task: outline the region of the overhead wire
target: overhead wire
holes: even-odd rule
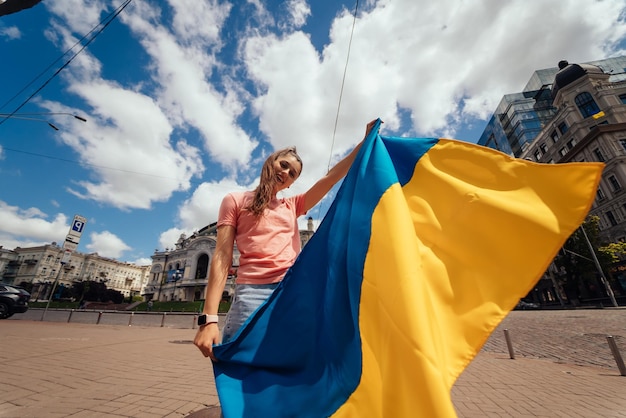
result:
[[[60,161],[79,165],[111,170],[132,174],[142,175],[157,178],[173,180],[177,180],[177,178],[170,176],[166,176],[130,170],[123,169],[102,165],[90,163],[59,157],[22,150],[6,147],[3,146],[1,149],[5,151],[9,151],[13,152]],[[194,181],[190,179],[189,182],[193,184],[202,184],[202,182]]]
[[[351,47],[357,17],[359,2],[360,1],[356,0],[355,8],[353,15],[353,22],[351,30],[345,64],[341,84],[335,121],[328,164],[327,170],[330,170],[330,166],[332,158],[332,151],[334,147],[338,123],[342,100],[346,77],[350,57]]]
[[[348,45],[345,64],[341,83],[334,126],[330,150],[329,151],[329,157],[327,167],[327,171],[330,171],[334,146],[335,144],[336,135],[340,112],[343,94],[350,56],[351,48],[357,17],[359,4],[359,0],[356,0],[355,7],[353,14],[353,21],[350,35]],[[323,201],[317,205],[318,219],[322,211]]]
[[[133,0],[126,0],[123,3],[91,30],[56,60],[51,64],[15,95],[2,105],[0,109],[4,107],[22,93],[38,79],[55,65],[59,60],[65,56],[78,44],[87,39],[80,49],[73,55],[62,65],[40,86],[13,110],[0,120],[0,125],[13,116],[35,96],[42,90],[86,48],[92,42],[103,32]],[[87,38],[92,32],[93,36]]]

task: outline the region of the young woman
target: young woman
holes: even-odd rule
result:
[[[300,250],[300,241],[297,217],[303,215],[320,201],[336,183],[346,175],[360,147],[361,142],[350,153],[309,189],[306,193],[288,198],[276,198],[277,193],[291,186],[302,173],[303,164],[294,147],[277,151],[269,156],[262,167],[259,186],[253,191],[228,194],[222,201],[218,216],[216,249],[210,266],[204,311],[200,317],[199,326],[194,342],[204,356],[214,360],[213,345],[220,342],[217,312],[233,257],[233,249],[235,242],[240,252],[240,261],[234,299],[227,317],[222,340],[226,341],[232,337],[246,320],[269,296],[295,260]],[[365,137],[370,132],[375,120],[367,125]]]

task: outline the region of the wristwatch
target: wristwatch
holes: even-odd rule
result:
[[[197,321],[197,325],[200,326],[206,325],[212,323],[218,323],[218,315],[213,315],[201,314],[200,316],[199,314]]]

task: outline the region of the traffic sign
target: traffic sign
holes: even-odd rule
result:
[[[87,220],[83,217],[79,215],[75,215],[69,230],[68,235],[69,236],[73,236],[79,239],[80,239],[81,236],[85,225]]]
[[[64,264],[68,263],[71,255],[77,248],[86,223],[86,218],[79,215],[75,215],[71,225],[68,233],[65,239],[63,247],[64,251],[63,257],[60,263]]]

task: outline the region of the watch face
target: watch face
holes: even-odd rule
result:
[[[198,317],[198,326],[205,325],[207,320],[207,315],[205,314],[203,314]]]

